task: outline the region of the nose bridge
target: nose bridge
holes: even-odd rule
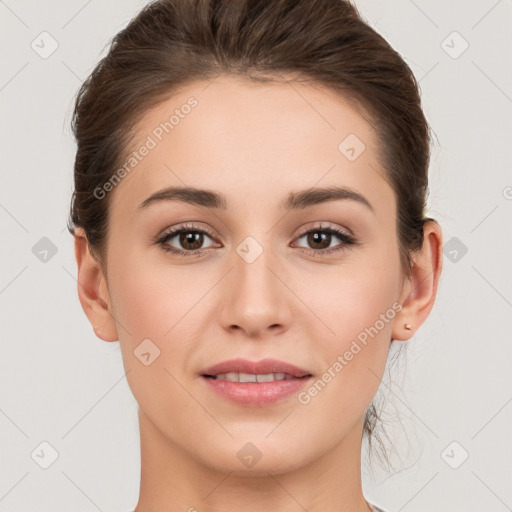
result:
[[[276,272],[277,260],[275,253],[276,249],[271,246],[271,236],[262,235],[259,242],[254,236],[247,236],[235,249],[232,255],[233,269],[231,273],[230,286],[222,292],[227,294],[224,304],[223,319],[224,327],[238,326],[249,333],[255,334],[271,326],[286,324],[288,318],[286,297],[283,296],[283,287],[274,274]]]

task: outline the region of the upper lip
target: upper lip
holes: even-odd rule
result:
[[[275,359],[268,358],[257,361],[252,361],[239,358],[224,361],[204,369],[200,371],[201,375],[205,375],[214,376],[219,374],[232,373],[266,374],[273,373],[284,373],[298,378],[311,375],[308,371],[286,362]]]

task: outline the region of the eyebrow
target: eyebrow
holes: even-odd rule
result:
[[[292,210],[303,209],[330,201],[337,200],[350,200],[355,201],[363,205],[374,213],[374,209],[370,202],[360,193],[352,189],[345,187],[330,186],[322,188],[311,188],[306,190],[295,192],[291,192],[279,206],[287,211]],[[212,209],[219,209],[226,210],[228,203],[227,199],[223,194],[208,190],[189,187],[175,187],[171,186],[162,189],[152,194],[139,205],[138,209],[143,210],[153,204],[166,201],[179,201]]]

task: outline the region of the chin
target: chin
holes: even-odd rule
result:
[[[217,444],[214,450],[207,453],[201,453],[201,458],[206,466],[224,473],[231,473],[238,476],[262,476],[267,477],[269,473],[275,475],[291,472],[307,464],[309,460],[308,454],[303,449],[305,443],[291,444],[277,438],[271,442],[263,437],[259,440],[251,441],[247,438],[241,439],[234,439],[224,445]]]

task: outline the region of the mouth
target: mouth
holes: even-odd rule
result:
[[[253,361],[239,358],[221,362],[205,369],[201,370],[200,374],[205,377],[218,378],[235,382],[264,382],[300,378],[312,375],[309,371],[289,363],[275,359],[268,358],[258,361]]]
[[[272,404],[285,399],[298,392],[313,376],[310,372],[285,362],[272,359],[265,359],[257,362],[239,359],[223,362],[201,371],[200,375],[210,390],[214,391],[216,395],[237,405],[250,406],[263,406]]]
[[[283,372],[263,374],[241,373],[231,372],[229,373],[220,373],[216,375],[203,375],[203,377],[218,380],[223,380],[232,382],[249,383],[274,382],[275,381],[289,380],[304,379],[312,375],[308,374],[301,377],[297,377]]]

